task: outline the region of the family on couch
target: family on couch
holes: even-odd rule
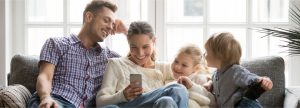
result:
[[[44,108],[57,107],[163,107],[182,108],[195,107],[262,107],[255,99],[250,99],[243,95],[248,85],[257,82],[261,83],[261,87],[265,90],[270,90],[273,85],[271,80],[266,77],[260,77],[251,73],[246,69],[239,65],[241,54],[241,48],[238,42],[234,38],[232,34],[227,32],[216,33],[211,36],[205,44],[206,53],[202,53],[199,47],[192,45],[186,46],[181,49],[174,60],[171,64],[156,61],[154,48],[156,39],[151,26],[145,22],[132,22],[128,30],[122,21],[115,18],[114,13],[117,9],[116,5],[110,1],[104,0],[94,0],[86,6],[83,15],[83,25],[78,35],[72,34],[69,36],[58,38],[50,38],[45,43],[40,54],[39,71],[36,87],[37,91],[30,100],[28,106],[33,108],[40,107]],[[130,51],[127,57],[123,57],[107,48],[101,46],[96,42],[102,42],[109,34],[122,33],[126,35],[130,47]],[[142,86],[134,86],[129,80],[129,74],[142,74]],[[210,81],[207,81],[207,66],[217,68]]]

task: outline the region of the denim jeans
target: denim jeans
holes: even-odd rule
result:
[[[122,108],[131,107],[129,108],[136,107],[140,107],[153,108],[151,107],[158,108],[187,108],[188,106],[188,94],[186,89],[183,85],[177,84],[171,84],[171,85],[159,88],[153,91],[146,93],[145,93],[133,100],[132,101],[120,103],[116,105],[108,105],[100,108]]]
[[[235,108],[263,108],[260,103],[256,100],[249,99],[245,97],[243,97],[235,106]]]
[[[60,96],[58,95],[52,94],[51,97],[57,102],[58,106],[58,108],[75,108],[75,105],[71,104],[71,103]],[[37,94],[34,94],[29,101],[28,105],[27,103],[27,108],[38,108],[38,107],[40,103],[40,99]]]

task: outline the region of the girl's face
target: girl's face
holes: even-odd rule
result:
[[[214,56],[211,50],[207,48],[204,49],[206,49],[206,53],[204,55],[207,62],[208,67],[214,67],[219,69],[220,67],[221,69],[221,61],[219,60],[215,57]]]
[[[153,52],[154,48],[155,38],[150,39],[150,37],[148,35],[144,34],[139,34],[131,36],[128,40],[130,48],[130,52],[131,58],[129,59],[138,65],[144,67],[148,65],[153,65],[150,63],[154,62],[151,60],[151,56]]]
[[[180,76],[188,76],[195,72],[196,70],[197,72],[198,66],[193,63],[194,60],[192,59],[191,55],[186,54],[184,53],[180,53],[180,55],[179,53],[175,59],[172,64],[172,68],[173,74],[176,79]]]

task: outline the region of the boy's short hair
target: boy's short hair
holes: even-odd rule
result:
[[[95,14],[101,9],[104,7],[106,7],[113,11],[114,12],[116,12],[117,8],[117,6],[113,1],[107,0],[94,0],[92,1],[88,4],[87,4],[85,9],[83,13],[83,24],[85,21],[85,14],[88,12],[93,12],[91,13]]]
[[[213,34],[210,38],[209,38],[205,44],[205,48],[210,50],[213,56],[220,60],[221,60],[222,64],[221,65],[222,67],[225,66],[236,64],[240,64],[240,59],[242,54],[241,47],[238,41],[234,38],[233,34],[232,34],[228,32],[221,32]]]

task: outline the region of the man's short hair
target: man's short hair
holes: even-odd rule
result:
[[[228,32],[219,32],[221,33],[216,33],[211,36],[207,41],[205,44],[205,48],[210,50],[213,56],[220,60],[221,60],[222,64],[221,67],[235,64],[240,64],[240,59],[242,54],[241,47],[238,41],[234,38],[233,34],[232,34]]]
[[[83,13],[83,24],[85,21],[85,14],[88,12],[93,12],[91,13],[95,14],[101,9],[104,7],[106,7],[113,11],[114,12],[116,12],[117,8],[116,4],[111,1],[107,0],[94,0],[88,4],[87,5]]]

